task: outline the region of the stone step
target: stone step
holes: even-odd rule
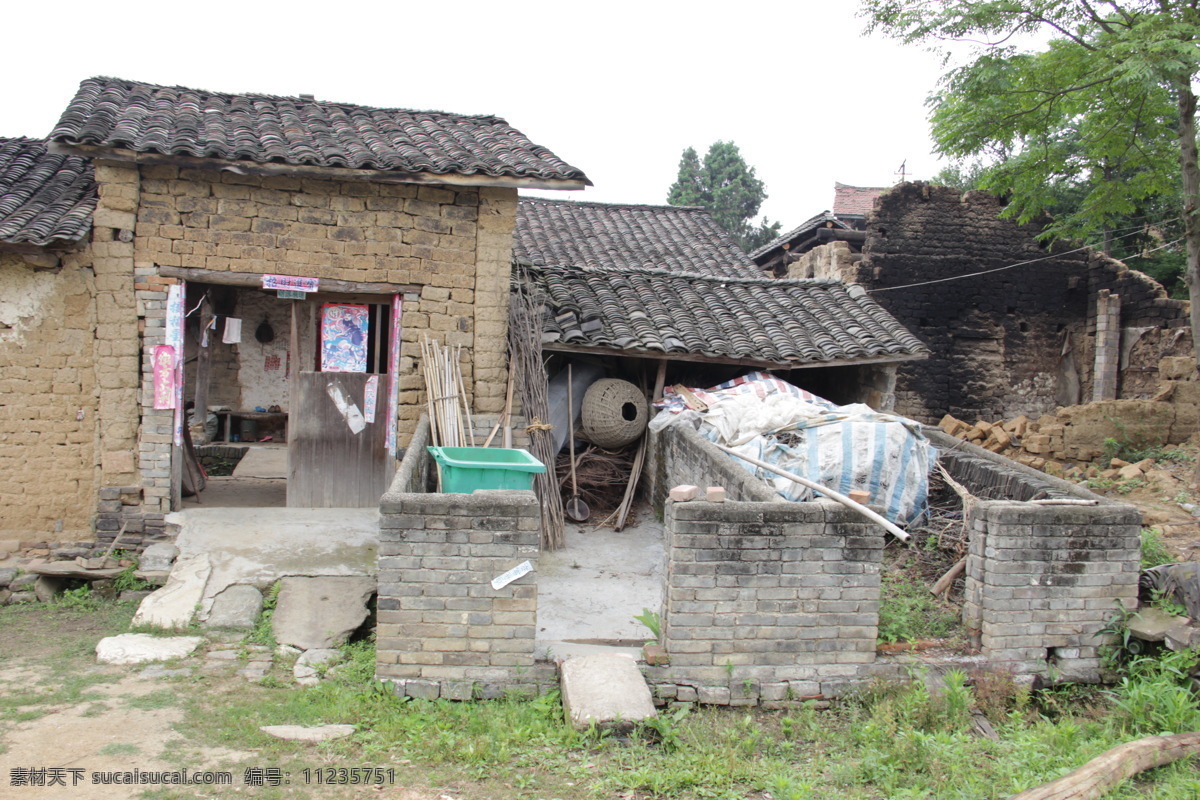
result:
[[[634,659],[626,655],[612,654],[593,654],[567,658],[559,663],[562,700],[567,721],[577,730],[585,730],[594,725],[607,730],[626,733],[643,720],[657,715],[650,691]]]

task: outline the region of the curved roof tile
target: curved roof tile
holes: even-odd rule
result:
[[[48,246],[74,244],[88,235],[97,201],[97,190],[90,161],[82,157],[48,153],[44,140],[22,138],[0,138],[0,242],[21,245]]]
[[[374,108],[342,103],[260,95],[234,95],[99,77],[84,80],[49,138],[67,145],[90,145],[166,155],[177,155],[260,163],[433,174],[519,178],[590,183],[584,174],[495,116],[467,116],[440,112]]]

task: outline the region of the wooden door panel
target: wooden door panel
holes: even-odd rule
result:
[[[287,507],[369,507],[377,505],[392,476],[394,461],[386,452],[387,417],[386,402],[377,402],[375,422],[367,422],[361,417],[366,384],[371,375],[366,373],[318,372],[301,372],[294,376],[296,380],[289,423],[289,468]],[[331,386],[352,403],[357,413],[340,410],[330,393]],[[388,376],[379,374],[380,400],[384,400]]]

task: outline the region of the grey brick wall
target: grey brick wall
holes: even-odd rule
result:
[[[555,683],[553,666],[533,662],[537,601],[536,570],[497,590],[492,588],[490,580],[527,560],[536,564],[539,551],[539,509],[531,491],[478,491],[471,494],[426,494],[431,465],[424,446],[429,426],[421,422],[389,490],[381,500],[376,676],[394,682],[398,692],[414,697],[458,699],[498,696],[508,691],[537,692]]]
[[[1047,674],[1053,671],[1070,680],[1099,680],[1098,632],[1113,615],[1118,601],[1131,608],[1137,606],[1137,586],[1140,569],[1140,512],[1129,506],[1106,504],[1090,507],[1068,506],[1040,506],[1000,501],[986,501],[976,504],[969,515],[970,535],[967,571],[967,598],[963,617],[970,627],[977,628],[984,653],[991,663],[1008,667],[1018,674]]]
[[[672,660],[670,675],[702,684],[794,681],[806,684],[792,693],[817,694],[822,681],[856,676],[860,665],[875,662],[883,533],[860,516],[829,502],[780,503],[729,502],[718,504],[704,502],[668,503],[665,513],[668,555],[664,639]]]
[[[708,486],[725,486],[727,500],[768,502],[781,500],[778,493],[743,469],[686,425],[672,425],[652,435],[648,449],[647,475],[651,501],[656,507],[662,506],[671,487],[683,484],[698,485],[702,490]]]

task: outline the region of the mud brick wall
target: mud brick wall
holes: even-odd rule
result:
[[[1105,503],[1092,507],[1051,506],[1041,507],[998,501],[979,502],[968,516],[969,534],[965,622],[979,631],[980,643],[992,664],[1008,667],[1018,674],[1053,674],[1072,681],[1100,680],[1101,662],[1097,649],[1104,643],[1097,633],[1112,618],[1118,601],[1129,608],[1136,608],[1140,558],[1140,513],[1135,508]]]
[[[677,685],[691,683],[700,691],[748,704],[757,701],[762,684],[786,684],[792,695],[809,696],[858,676],[862,667],[875,662],[880,590],[880,568],[884,538],[880,530],[860,516],[831,503],[668,502],[665,514],[667,559],[666,598],[663,619],[664,642],[671,657],[668,682]]]
[[[839,274],[866,286],[880,303],[926,343],[934,354],[928,360],[900,365],[896,412],[931,424],[947,413],[964,420],[1012,418],[1021,414],[1033,417],[1091,398],[1097,295],[1105,289],[1120,297],[1122,340],[1141,343],[1122,360],[1123,374],[1117,397],[1141,398],[1154,392],[1153,370],[1161,356],[1182,354],[1190,345],[1186,302],[1169,299],[1161,286],[1143,274],[1101,254],[1058,247],[1058,255],[1035,240],[1039,228],[999,218],[1003,205],[989,194],[906,182],[881,197],[869,219],[862,261],[839,267]],[[1023,262],[1033,263],[988,274],[973,275]],[[941,283],[928,283],[965,275],[973,277]]]
[[[95,281],[91,268],[91,252],[64,254],[0,255],[0,414],[0,540],[90,539],[97,491],[98,382],[102,377],[97,368]]]
[[[136,258],[139,266],[174,266],[220,271],[284,274],[362,282],[387,282],[418,289],[420,300],[405,302],[401,353],[400,442],[408,440],[422,408],[418,340],[425,334],[464,348],[463,375],[476,410],[493,413],[502,410],[506,378],[505,344],[512,231],[516,212],[517,190],[248,176],[162,166],[143,166],[137,203]]]
[[[929,423],[948,413],[962,419],[996,419],[1050,412],[1061,403],[1058,359],[1065,332],[1072,331],[1075,360],[1087,395],[1091,355],[1086,329],[1090,309],[1087,253],[1067,253],[1026,266],[945,283],[881,290],[980,272],[1051,255],[1036,239],[1037,227],[1000,219],[1000,201],[982,192],[961,193],[953,188],[906,182],[880,198],[868,223],[867,237],[856,280],[875,292],[871,295],[929,346],[933,354],[929,360],[902,364],[899,369],[896,412]]]
[[[480,491],[470,494],[428,494],[403,491],[422,482],[423,467],[415,462],[429,456],[410,447],[389,492],[381,500],[376,676],[394,682],[397,691],[412,697],[458,699],[499,696],[509,691],[538,692],[554,684],[554,667],[534,662],[537,600],[536,570],[496,591],[490,580],[528,559],[536,565],[539,548],[539,509],[532,491]]]

